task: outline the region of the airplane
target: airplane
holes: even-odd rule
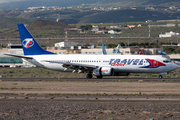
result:
[[[118,45],[113,51],[113,53],[123,53],[123,51],[121,49],[119,52],[119,48],[122,48],[120,44],[118,44]],[[104,44],[102,42],[102,51],[103,55],[107,55],[107,54]]]
[[[141,49],[139,49],[139,53],[140,55],[144,55]]]
[[[103,55],[107,55],[107,52],[106,52],[104,44],[102,42],[102,49]]]
[[[178,65],[179,68],[180,66],[180,62],[178,61],[173,60],[174,63]]]
[[[24,55],[21,55],[5,54],[10,56],[19,57],[26,60],[31,63],[39,67],[41,67],[49,69],[58,71],[71,72],[86,73],[86,78],[89,78],[88,79],[93,77],[93,75],[97,77],[97,78],[101,78],[104,76],[127,76],[131,73],[160,73],[159,78],[162,78],[162,75],[166,74],[169,72],[178,68],[178,65],[174,64],[170,59],[161,55],[88,55],[66,54],[62,55],[50,52],[45,50],[41,48],[37,42],[28,30],[24,25],[25,24],[18,24],[18,27],[22,45],[23,49]]]
[[[160,51],[158,51],[159,55],[166,55],[166,52]],[[140,55],[144,55],[144,54],[141,49],[139,49],[139,53]]]

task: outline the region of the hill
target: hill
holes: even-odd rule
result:
[[[66,1],[58,0],[27,0],[23,0],[21,1],[8,2],[2,3],[0,5],[0,9],[6,10],[9,9],[17,9],[15,8],[22,9],[26,9],[26,8],[34,6],[34,7],[43,6],[47,6],[45,7],[52,6],[58,6],[63,7],[74,6],[78,6],[83,4],[93,6],[109,6],[113,7],[128,6],[126,7],[135,6],[154,6],[179,6],[180,4],[179,0],[145,0],[97,0],[64,0]]]
[[[44,38],[51,37],[49,38],[57,37],[61,37],[62,34],[64,38],[64,29],[67,28],[75,27],[76,26],[65,24],[67,23],[60,22],[46,21],[42,20],[38,20],[34,22],[30,24],[29,23],[27,27],[30,32],[31,32],[34,37],[40,38]],[[15,28],[13,28],[5,30],[1,30],[0,33],[0,37],[3,38],[18,38],[19,36],[18,28],[17,27],[17,23]]]
[[[176,15],[172,15],[173,16],[169,17],[170,15],[171,14],[165,13],[154,11],[137,10],[133,10],[129,9],[130,10],[122,10],[112,11],[104,12],[97,14],[89,16],[86,16],[80,19],[79,23],[110,23],[114,22],[115,23],[121,22],[125,22],[142,21],[151,20],[156,21],[154,20],[169,19],[176,19]],[[179,14],[180,16],[180,11]]]
[[[97,0],[75,0],[77,1],[71,0],[62,1],[54,0],[50,0],[52,1],[46,0],[33,0],[22,0],[24,1],[9,2],[5,2],[7,3],[0,4],[0,9],[24,8],[26,8],[32,6],[64,6],[77,5],[81,5],[84,7],[78,9],[73,7],[72,9],[66,8],[67,9],[56,10],[58,9],[52,10],[48,8],[47,8],[43,10],[39,9],[34,11],[28,10],[18,10],[20,9],[12,10],[4,10],[0,11],[0,30],[2,29],[15,28],[17,23],[21,22],[29,24],[38,19],[54,21],[58,18],[62,22],[70,24],[85,23],[112,23],[117,22],[115,23],[124,22],[135,22],[150,20],[156,21],[157,20],[163,20],[177,19],[178,16],[180,16],[180,13],[177,7],[176,11],[172,10],[168,10],[168,6],[174,5],[175,6],[180,5],[180,4],[179,0],[158,0],[160,1],[154,0],[110,0],[112,1],[106,0],[99,0],[97,3]],[[113,7],[125,6],[118,10],[109,10],[109,8],[101,11],[102,10],[95,9],[94,11],[94,8],[99,8],[94,6],[100,6]],[[148,6],[150,8],[149,6],[154,6],[155,10],[146,10],[144,9]],[[135,6],[137,6],[137,10],[132,10],[131,8]],[[86,5],[82,5],[82,3],[84,4]],[[10,24],[7,23],[10,22]]]
[[[26,26],[35,38],[64,38],[65,33],[64,29],[67,28],[72,28],[77,27],[73,25],[69,25],[65,23],[61,22],[46,21],[42,20],[38,20],[34,22]],[[136,25],[141,24],[142,26],[143,27],[127,29],[125,28],[120,29],[122,33],[123,34],[115,35],[117,37],[146,37],[149,35],[149,31],[148,24],[143,22],[125,22],[123,23],[113,23],[99,24],[100,26],[119,25],[123,26],[132,25]],[[171,31],[179,33],[179,27],[151,27],[151,37],[158,37],[158,36],[161,32],[163,33]],[[107,34],[97,34],[90,32],[81,34],[80,32],[76,31],[68,31],[68,36],[71,37],[85,37],[89,36],[94,37],[109,37],[113,35]],[[3,38],[19,38],[19,35],[17,27],[14,27],[16,28],[5,30],[0,30],[0,37]],[[176,22],[167,22],[158,23],[156,22],[150,24],[169,24],[167,23],[179,24],[180,22],[174,21]],[[78,26],[84,25],[82,24],[78,24]],[[92,25],[99,25],[97,24],[89,24]]]
[[[117,22],[115,23],[124,22],[133,22],[151,20],[155,21],[158,20],[162,20],[177,19],[177,16],[180,16],[180,12],[168,13],[169,12],[159,11],[142,10],[138,10],[126,9],[125,10],[121,9],[123,10],[107,11],[87,11],[83,12],[76,10],[69,10],[63,11],[59,10],[55,11],[44,11],[27,13],[23,13],[17,16],[17,17],[22,18],[27,18],[32,20],[36,20],[38,18],[45,20],[55,21],[58,17],[59,15],[60,17],[60,21],[63,22],[70,24],[85,23],[108,23]]]
[[[69,24],[86,23],[111,23],[130,22],[137,22],[149,20],[157,21],[158,20],[166,20],[177,19],[177,16],[180,16],[180,12],[175,12],[171,13],[163,11],[139,10],[141,9],[134,10],[130,9],[124,9],[126,10],[121,9],[123,10],[107,11],[87,11],[83,12],[76,10],[67,10],[45,11],[41,11],[25,13],[24,12],[12,13],[11,11],[7,12],[7,11],[0,12],[0,30],[3,29],[13,28],[16,27],[16,24],[21,22],[27,24],[31,23],[39,18],[43,20],[56,21],[56,19],[60,16],[59,20],[62,22]]]
[[[56,36],[56,38],[58,33],[59,35],[62,34],[64,35],[64,29],[66,28],[73,27],[65,23],[61,22],[46,21],[42,20],[38,20],[28,26],[27,28],[30,30],[34,37],[41,37],[39,38],[43,37],[45,38],[47,37],[51,37]]]
[[[0,18],[0,30],[2,30],[16,28],[18,23],[20,23],[29,24],[33,22],[32,20],[21,18]]]
[[[107,0],[104,0],[100,1],[95,5],[100,6],[128,6],[126,7],[135,6],[176,6],[180,5],[180,4],[179,0],[110,0],[112,1]]]

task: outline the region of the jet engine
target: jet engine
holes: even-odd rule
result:
[[[98,76],[113,76],[114,72],[113,68],[109,67],[101,67],[103,68],[99,67],[101,68],[97,68],[93,70],[93,75]]]
[[[109,67],[99,67],[101,68],[97,68],[93,70],[93,75],[98,76],[127,76],[131,73],[127,73],[115,72],[113,68]]]

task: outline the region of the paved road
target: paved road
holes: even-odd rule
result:
[[[107,82],[114,81],[112,82],[117,81],[132,82],[142,81],[149,82],[180,82],[180,78],[165,78],[161,79],[157,78],[108,78],[98,79],[94,78],[90,79],[82,78],[0,78],[0,80],[5,81],[89,81],[94,82],[105,81]]]
[[[0,101],[27,101],[25,102],[30,101],[55,101],[53,102],[60,101],[75,102],[89,102],[87,101],[92,102],[180,102],[180,100],[116,100],[118,99],[110,100],[111,99],[102,100],[88,99],[90,100],[84,99],[0,99]]]

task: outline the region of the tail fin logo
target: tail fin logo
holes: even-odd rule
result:
[[[139,53],[140,55],[144,55],[141,49],[139,49]]]
[[[29,48],[33,46],[34,44],[34,42],[32,38],[27,38],[25,39],[24,39],[22,43],[25,48]]]

